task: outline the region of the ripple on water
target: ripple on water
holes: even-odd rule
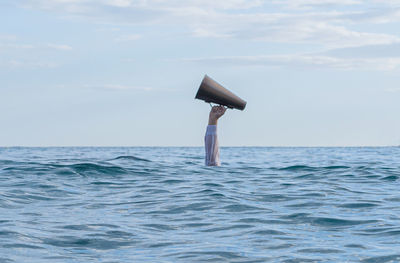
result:
[[[199,260],[203,261],[212,262],[217,262],[223,260],[223,261],[227,260],[232,261],[232,260],[242,262],[239,260],[243,260],[247,259],[238,252],[221,251],[215,250],[207,250],[205,251],[199,251],[187,252],[182,254],[172,253],[174,254],[169,254],[169,256],[175,256],[178,258],[183,259],[187,259],[196,260],[196,258]]]
[[[371,257],[361,260],[361,262],[366,263],[379,263],[392,262],[396,262],[400,261],[400,254],[396,254],[392,255],[388,255],[382,256]]]
[[[398,187],[400,148],[221,148],[224,167],[203,167],[204,148],[112,148],[80,148],[0,149],[0,262],[55,262],[201,262],[364,262],[399,262],[400,231],[397,213],[400,200]]]
[[[299,198],[294,197],[290,197],[286,195],[280,194],[263,194],[265,195],[260,195],[258,196],[258,200],[264,202],[281,202],[293,200],[297,199]]]
[[[6,258],[0,257],[0,262],[3,263],[9,263],[14,262],[16,261]]]
[[[45,248],[38,246],[26,244],[17,243],[13,243],[11,244],[6,244],[2,246],[5,248],[13,248],[30,249],[45,249]]]
[[[358,225],[369,224],[378,222],[378,220],[355,220],[345,219],[326,217],[316,217],[312,216],[311,217],[309,213],[295,213],[293,214],[281,216],[282,219],[286,219],[291,220],[292,224],[303,223],[307,223],[315,226],[328,227],[343,227],[354,226]]]
[[[200,231],[203,232],[226,232],[230,230],[241,229],[246,229],[254,227],[253,225],[243,224],[235,224],[233,225],[221,227],[214,227],[202,230]]]
[[[281,261],[284,263],[314,263],[323,262],[323,259],[318,259],[302,258],[292,258],[294,259],[289,259]]]
[[[141,158],[134,156],[119,156],[117,157],[112,159],[109,161],[117,160],[134,161],[147,162],[151,162],[151,161],[147,159]]]
[[[337,253],[341,253],[345,252],[343,250],[327,248],[306,248],[308,249],[303,249],[297,250],[298,253],[302,253],[313,254],[313,255],[318,254],[326,254]]]
[[[121,167],[117,166],[99,165],[100,164],[88,163],[77,163],[79,164],[74,164],[66,166],[66,167],[71,169],[75,172],[81,175],[87,175],[102,174],[110,176],[115,175],[126,174],[127,172],[126,170]]]
[[[390,175],[390,176],[383,177],[382,180],[389,181],[396,181],[399,177],[394,175]]]
[[[229,205],[222,208],[223,209],[228,212],[235,213],[245,212],[257,210],[262,210],[261,208],[253,206],[241,204],[231,204],[233,205]]]
[[[265,229],[261,230],[253,231],[252,234],[257,235],[267,236],[270,235],[287,235],[287,233],[280,231],[268,229]]]
[[[378,204],[372,203],[347,203],[339,205],[338,206],[338,207],[349,208],[355,209],[360,208],[370,208],[378,206]]]
[[[42,240],[43,243],[49,245],[57,247],[72,248],[89,249],[108,250],[131,246],[135,243],[133,240],[127,240],[123,241],[117,240],[113,240],[101,238],[88,238],[72,236],[60,236],[62,237],[50,238],[46,238]]]

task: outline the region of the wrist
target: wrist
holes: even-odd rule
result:
[[[209,118],[208,126],[209,125],[217,125],[218,121],[218,119],[214,118]]]

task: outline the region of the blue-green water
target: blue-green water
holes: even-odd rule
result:
[[[0,148],[0,262],[366,262],[400,262],[400,147],[380,148],[221,148],[222,167],[204,167],[203,162],[204,148]]]

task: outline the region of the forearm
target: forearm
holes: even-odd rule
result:
[[[206,132],[205,139],[205,147],[206,155],[205,162],[207,166],[218,166],[220,165],[219,154],[219,146],[217,134],[217,126],[213,125],[209,125]]]
[[[209,117],[208,125],[205,137],[205,142],[206,158],[205,162],[207,166],[218,166],[220,165],[219,154],[219,147],[217,133],[217,127],[218,119],[222,116],[223,116],[226,110],[225,106],[214,106],[210,112]]]

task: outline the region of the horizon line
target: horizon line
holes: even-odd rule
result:
[[[151,146],[147,145],[137,146],[117,146],[119,145],[111,146],[92,145],[88,145],[72,146],[74,145],[66,146],[61,145],[57,146],[25,146],[21,145],[5,146],[0,145],[0,148],[195,148],[204,147],[204,145],[196,146]],[[400,147],[400,145],[357,145],[339,146],[341,145],[335,146],[320,145],[312,146],[300,146],[302,145],[296,146],[260,146],[244,145],[240,146],[236,145],[227,145],[225,146],[220,146],[220,148],[367,148]]]

